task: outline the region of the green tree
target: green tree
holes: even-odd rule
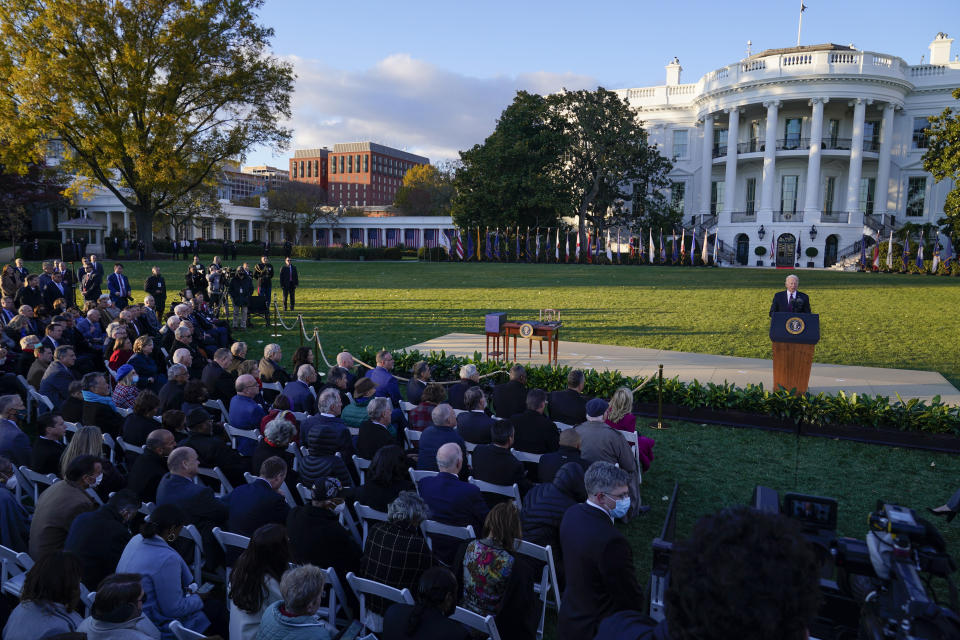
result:
[[[255,14],[264,0],[0,0],[0,160],[4,165],[22,168],[42,157],[46,138],[57,137],[68,146],[65,168],[98,181],[135,214],[139,237],[150,247],[154,217],[200,186],[225,159],[242,157],[253,144],[284,148],[291,133],[278,122],[290,116],[290,99],[294,78],[291,65],[271,56],[268,46],[274,31],[257,23]]]
[[[285,235],[295,244],[301,244],[302,236],[313,223],[323,220],[334,223],[342,216],[342,210],[336,207],[327,206],[327,193],[322,187],[309,183],[297,181],[281,182],[266,193],[267,207],[264,216],[268,223],[279,224]]]
[[[502,113],[493,132],[483,143],[460,153],[461,166],[457,170],[453,181],[455,192],[452,204],[452,215],[457,225],[463,228],[476,226],[509,228],[555,226],[568,207],[558,175],[563,155],[563,137],[553,122],[555,117],[547,98],[519,90],[512,103]]]
[[[186,239],[186,227],[195,223],[199,223],[202,218],[207,217],[215,220],[223,217],[222,207],[218,198],[217,187],[214,181],[208,179],[196,187],[183,194],[159,211],[153,219],[152,231],[161,232],[166,226],[174,226],[174,240],[181,239]]]
[[[948,179],[953,180],[953,188],[947,195],[944,206],[945,217],[937,221],[942,227],[942,231],[952,239],[955,248],[960,242],[960,113],[948,107],[941,115],[931,117],[928,132],[928,147],[923,159],[923,168],[932,174],[936,182]],[[951,94],[955,99],[960,100],[960,87]]]
[[[442,168],[428,164],[415,166],[407,171],[403,179],[403,183],[396,195],[394,203],[405,215],[422,216],[449,216],[454,192],[453,181],[453,171],[448,167]]]
[[[5,171],[0,165],[0,225],[4,231],[4,235],[8,234],[14,247],[30,228],[33,213],[41,208],[66,206],[69,202],[62,193],[67,186],[68,178],[56,165],[34,164],[27,167],[23,173]]]

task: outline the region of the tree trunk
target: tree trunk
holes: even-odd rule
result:
[[[144,210],[134,210],[134,214],[137,227],[138,239],[144,243],[145,251],[146,255],[152,253],[153,225],[154,213]]]
[[[586,212],[589,207],[599,192],[599,173],[597,173],[594,178],[591,188],[584,196],[581,202],[578,214],[578,236],[580,243],[580,250],[577,257],[578,261],[581,260],[584,254],[588,249],[586,241],[585,227],[586,221]]]

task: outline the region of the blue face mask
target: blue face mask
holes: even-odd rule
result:
[[[139,380],[139,376],[136,376],[136,375],[132,377],[132,381],[133,383],[137,383]]]
[[[630,496],[626,496],[615,501],[616,504],[614,508],[611,512],[611,514],[615,519],[620,518],[626,515],[630,507],[631,501]]]

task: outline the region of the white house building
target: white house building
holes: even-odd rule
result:
[[[671,200],[684,212],[684,222],[717,234],[727,252],[727,260],[742,264],[755,264],[754,247],[774,247],[776,264],[793,266],[797,240],[803,250],[811,246],[818,248],[815,266],[830,266],[847,255],[860,252],[856,244],[865,236],[886,238],[890,230],[907,222],[930,223],[941,217],[951,182],[936,183],[922,167],[928,116],[940,114],[947,106],[960,106],[950,93],[960,85],[960,57],[950,58],[953,39],[940,32],[930,45],[929,63],[913,65],[894,55],[829,44],[768,50],[714,70],[690,85],[681,83],[681,67],[677,58],[666,66],[666,84],[659,86],[621,89],[616,92],[634,108],[661,152],[673,159]],[[763,264],[773,264],[769,254]]]

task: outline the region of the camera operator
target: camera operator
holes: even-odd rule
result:
[[[206,279],[208,283],[207,291],[209,303],[215,308],[219,308],[221,302],[224,289],[224,277],[220,267],[216,262],[210,265]]]
[[[638,611],[623,611],[606,618],[600,625],[596,638],[607,640],[772,640],[804,640],[809,637],[808,629],[816,617],[821,597],[818,564],[811,545],[804,537],[798,524],[785,516],[762,512],[746,506],[737,506],[703,517],[698,521],[690,538],[674,545],[670,565],[670,582],[665,595],[665,620],[659,623]]]

